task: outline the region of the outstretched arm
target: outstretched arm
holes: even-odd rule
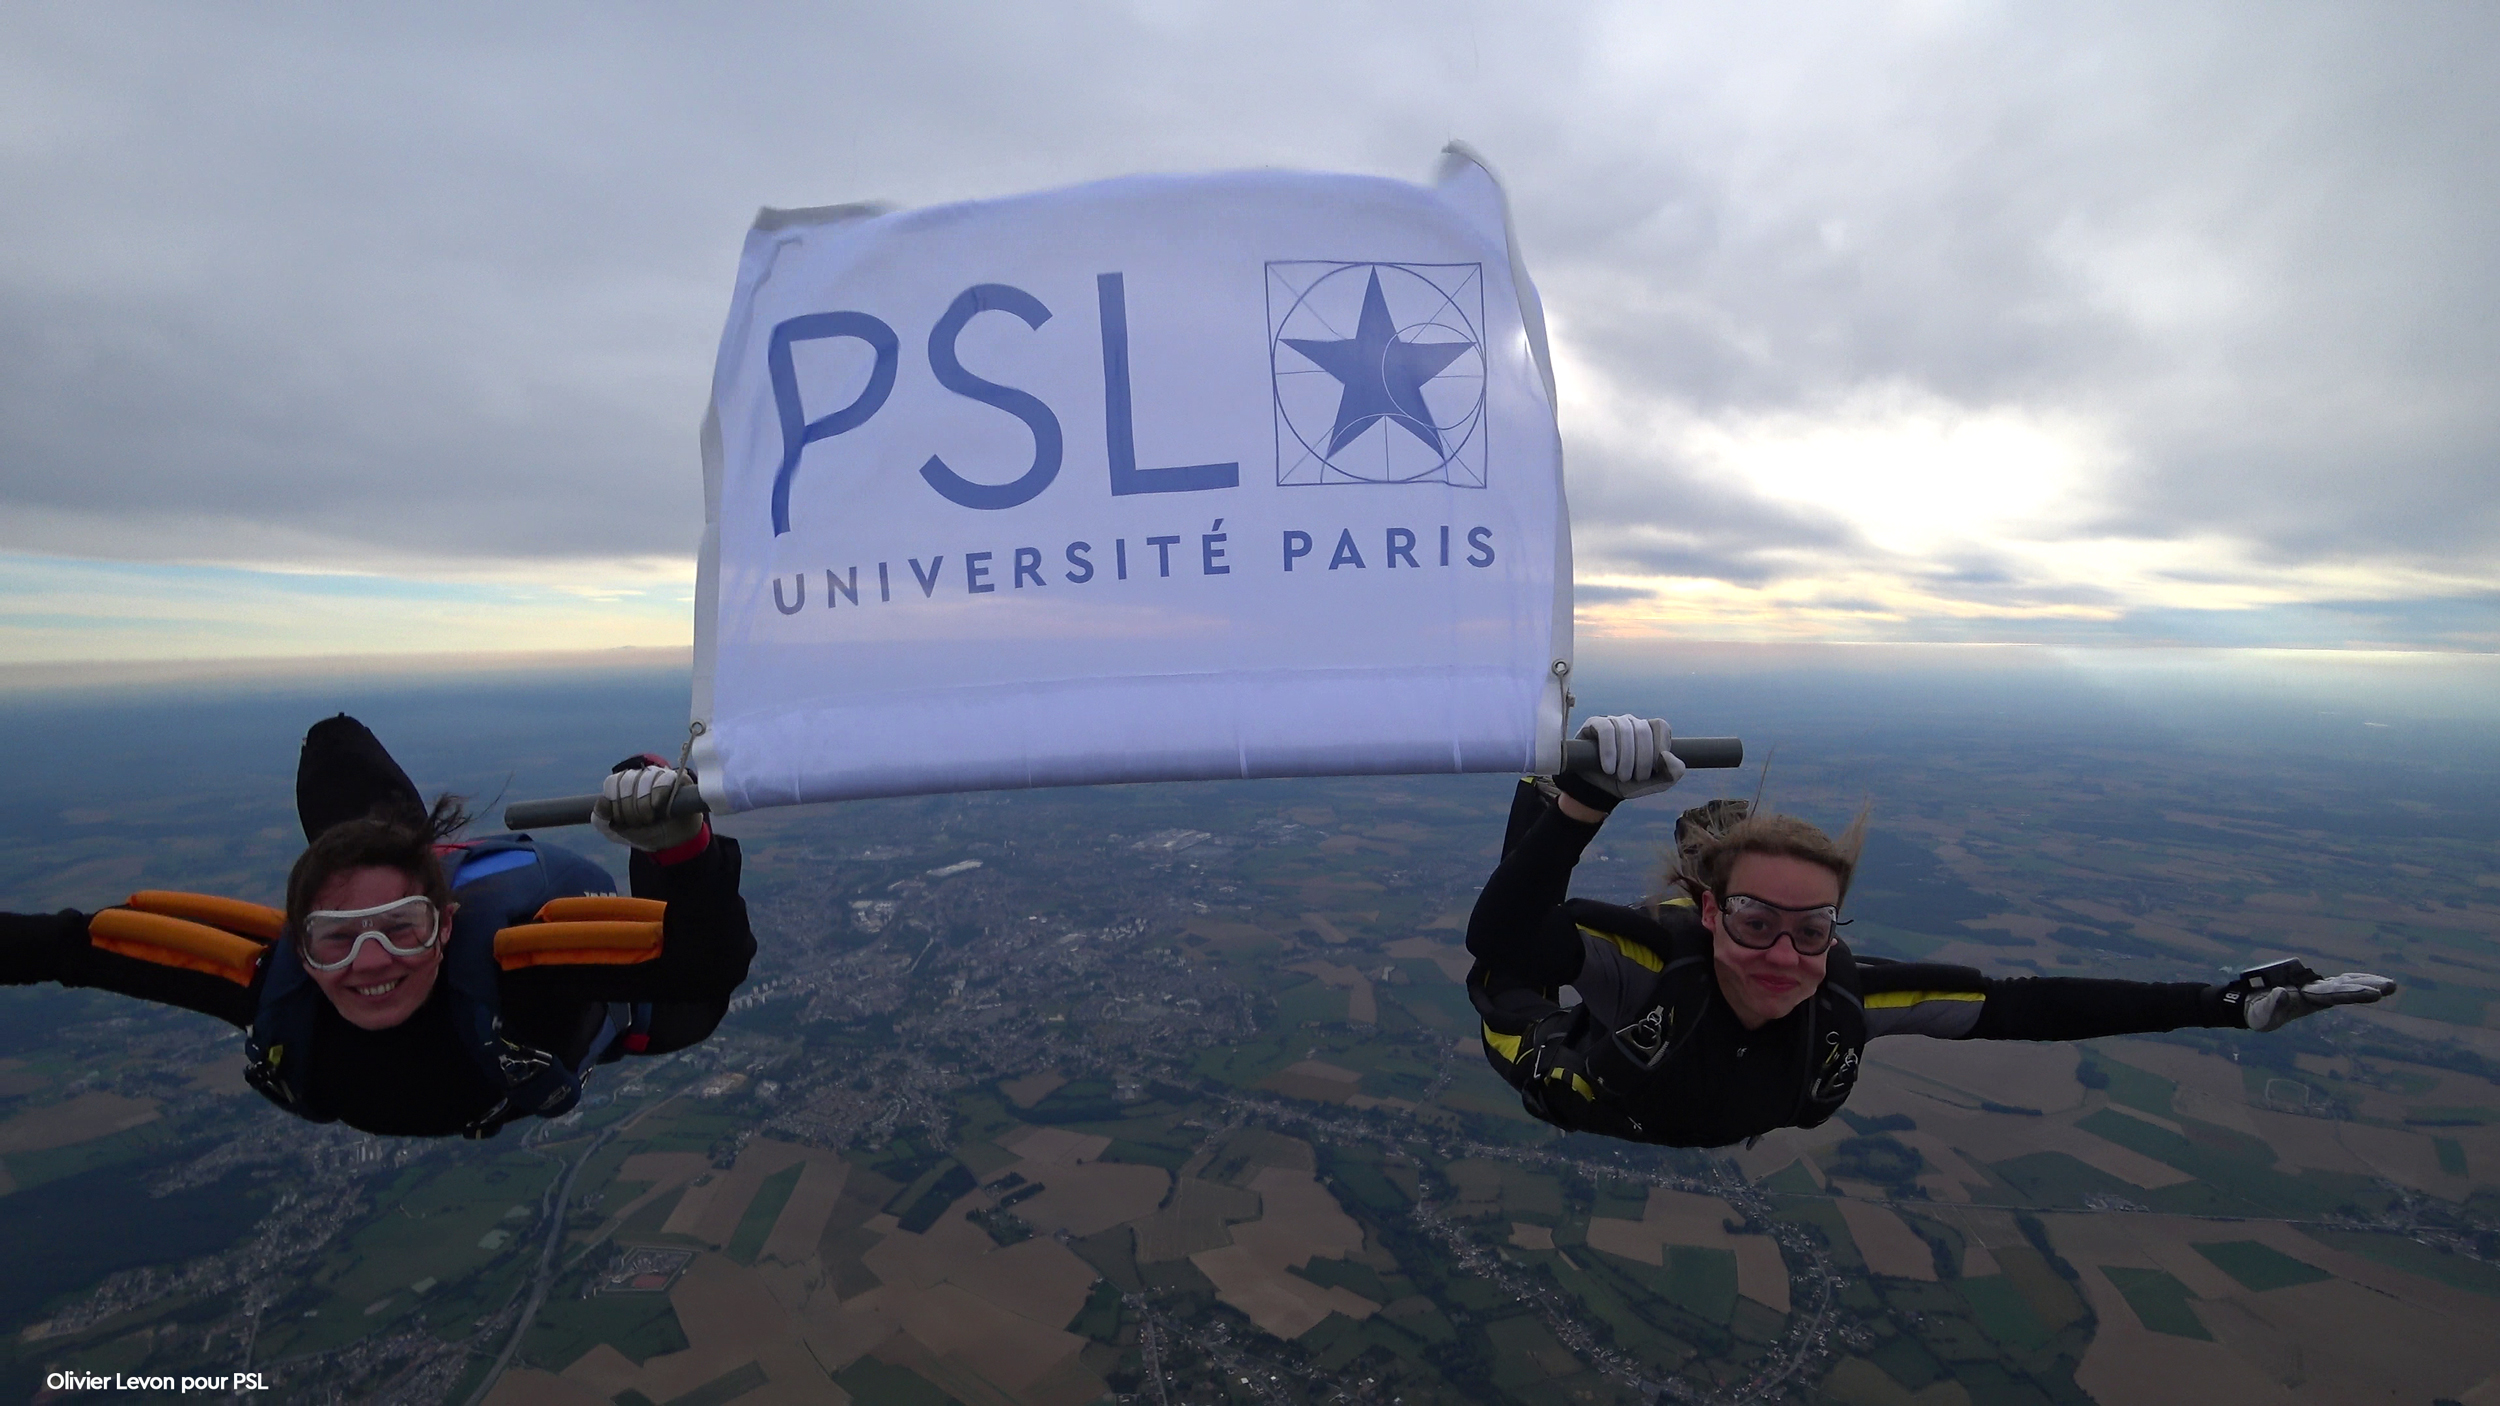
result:
[[[0,914],[0,985],[27,985],[48,983],[105,990],[155,1003],[205,1013],[243,1029],[251,1025],[256,1005],[255,988],[238,980],[101,949],[90,941],[88,915],[72,910],[49,914]]]
[[[2354,974],[2323,980],[2303,969],[2259,968],[2230,983],[2153,983],[2103,979],[2046,977],[1990,978],[1972,968],[1930,963],[1862,962],[1860,971],[1869,1035],[1920,1034],[1938,1038],[2061,1041],[2202,1027],[2270,1029],[2329,1005],[2373,1001],[2395,989],[2387,979]],[[2303,981],[2270,980],[2261,973],[2306,977]]]

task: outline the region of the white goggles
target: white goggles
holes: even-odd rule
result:
[[[399,958],[416,957],[436,947],[441,935],[440,913],[430,898],[423,895],[413,895],[384,904],[357,910],[324,910],[308,913],[302,921],[300,950],[305,964],[315,971],[332,972],[352,965],[368,940],[378,943],[386,953]]]

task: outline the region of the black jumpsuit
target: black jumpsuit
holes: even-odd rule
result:
[[[2238,1026],[2239,1014],[2221,1000],[2221,988],[2195,983],[2152,983],[2080,978],[1990,978],[1968,967],[1859,958],[1868,1038],[1915,1034],[1939,1038],[2059,1041],[2202,1026]],[[1597,1029],[1621,1031],[1653,1006],[1660,983],[1658,957],[1641,943],[1575,920],[1564,908],[1571,873],[1600,826],[1574,821],[1549,802],[1513,845],[1479,895],[1467,932],[1467,946],[1478,962],[1477,979],[1491,986],[1576,989]],[[1750,1031],[1743,1027],[1713,982],[1707,1007],[1678,1055],[1672,1086],[1651,1085],[1633,1113],[1655,1141],[1682,1146],[1722,1146],[1785,1124],[1811,1074],[1796,1026],[1809,1017],[1805,1007]],[[1659,923],[1700,925],[1688,905],[1660,910]]]

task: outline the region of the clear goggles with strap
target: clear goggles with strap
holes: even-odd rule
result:
[[[441,938],[440,913],[433,901],[424,895],[413,895],[384,904],[357,910],[324,910],[308,913],[301,923],[301,953],[306,966],[325,973],[345,968],[355,960],[368,940],[377,942],[387,954],[401,958],[417,957],[434,948]]]
[[[1838,918],[1836,906],[1822,905],[1806,908],[1788,908],[1739,892],[1727,896],[1722,903],[1723,926],[1733,942],[1750,950],[1769,950],[1785,932],[1800,958],[1824,954],[1836,939],[1836,928],[1851,921]]]

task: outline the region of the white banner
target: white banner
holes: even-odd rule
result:
[[[871,796],[1122,781],[1550,769],[1558,762],[1572,626],[1568,530],[1542,311],[1511,244],[1502,190],[1477,158],[1453,146],[1434,185],[1282,171],[1132,179],[894,214],[864,207],[762,212],[744,248],[704,433],[708,517],[696,611],[696,752],[707,799],[724,810]]]

